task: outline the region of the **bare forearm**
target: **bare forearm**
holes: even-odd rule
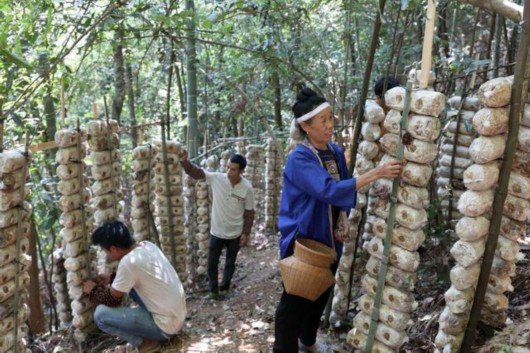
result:
[[[243,228],[242,234],[249,235],[252,227],[255,215],[255,211],[253,210],[245,210],[243,216],[244,219]]]
[[[189,160],[181,160],[181,164],[186,174],[190,176],[192,178],[196,180],[203,179],[205,178],[205,175],[204,170],[190,162]]]
[[[357,178],[356,186],[356,190],[358,190],[362,188],[371,183],[379,178],[378,174],[377,169],[373,169],[369,171],[358,177]]]
[[[381,178],[387,178],[392,179],[398,177],[402,171],[403,163],[402,161],[394,160],[384,162],[377,167],[369,171],[362,175],[357,178],[356,187],[356,191],[364,187],[374,181]]]

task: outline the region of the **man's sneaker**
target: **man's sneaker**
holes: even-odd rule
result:
[[[224,299],[228,299],[230,296],[230,294],[228,290],[220,290],[219,295],[224,301]]]
[[[224,298],[220,293],[215,291],[211,291],[208,296],[209,299],[219,301],[223,300]]]

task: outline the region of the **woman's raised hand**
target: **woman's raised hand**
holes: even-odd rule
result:
[[[381,163],[376,169],[378,178],[387,178],[392,179],[397,177],[400,175],[403,168],[403,161],[395,160],[391,160]]]

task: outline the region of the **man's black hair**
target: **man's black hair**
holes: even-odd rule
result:
[[[395,87],[400,86],[400,82],[394,77],[393,76],[389,76],[388,75],[387,80],[386,90],[384,90],[385,78],[386,77],[380,77],[378,78],[374,87],[374,91],[375,95],[379,97],[383,97],[384,93],[389,90]]]
[[[110,221],[103,224],[94,231],[92,235],[92,241],[94,245],[98,245],[106,249],[110,249],[111,246],[115,246],[122,249],[128,249],[135,243],[129,231],[125,225],[120,221],[115,221]]]
[[[235,154],[230,157],[230,162],[235,163],[239,165],[239,170],[243,170],[246,168],[247,164],[247,162],[244,156],[237,154]]]

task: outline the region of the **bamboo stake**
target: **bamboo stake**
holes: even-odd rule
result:
[[[155,242],[160,249],[161,246],[158,232],[150,206],[149,207],[151,196],[150,197],[151,189],[151,185],[150,187],[151,177],[152,166],[151,164],[153,155],[152,146],[153,145],[149,144],[149,160],[147,182],[147,195],[148,205],[147,209],[148,213],[148,220],[149,224],[148,229],[148,240],[151,241],[151,234],[153,234],[155,238]],[[152,227],[152,232],[150,231]]]
[[[425,30],[424,37],[422,54],[421,71],[419,88],[424,89],[428,87],[432,62],[432,51],[434,35],[434,26],[436,18],[436,0],[427,0],[427,13],[425,23]]]
[[[115,185],[113,165],[114,165],[113,155],[112,140],[112,131],[110,123],[109,115],[107,114],[107,110],[105,110],[105,114],[107,129],[107,141],[110,163],[110,172],[111,184],[113,185],[113,189],[117,189],[118,189],[120,185],[118,180],[118,185]],[[117,194],[116,190],[113,190],[112,195],[113,193],[113,199],[114,205],[113,207],[116,212],[118,219],[118,205]],[[119,150],[119,145],[118,148]]]
[[[526,98],[528,88],[524,81],[528,79],[530,72],[529,48],[530,46],[530,0],[525,0],[522,27],[522,32],[519,43],[510,106],[508,135],[506,144],[505,153],[500,171],[497,190],[496,188],[492,209],[492,214],[487,241],[478,282],[471,311],[468,325],[466,329],[460,352],[465,353],[471,351],[471,347],[474,340],[476,327],[480,318],[480,314],[482,308],[497,244],[499,235],[504,204],[507,194],[508,185],[518,140],[520,118],[524,107],[524,98]]]
[[[393,227],[395,218],[397,199],[397,195],[399,184],[399,178],[394,178],[392,186],[392,192],[390,198],[390,206],[384,244],[383,255],[381,259],[381,267],[378,276],[378,282],[373,306],[369,331],[365,348],[365,352],[372,352],[375,336],[375,334],[379,319],[379,309],[381,304],[386,275],[388,264],[388,258],[390,251],[392,241]],[[408,81],[406,87],[406,92],[403,111],[400,126],[400,132],[397,149],[397,160],[403,161],[404,147],[402,140],[408,124],[408,119],[411,97],[412,85],[412,81]]]
[[[87,264],[88,262],[87,270],[88,278],[91,278],[90,253],[90,241],[89,236],[87,230],[87,219],[85,206],[84,201],[84,193],[85,189],[84,180],[84,171],[82,157],[82,150],[81,143],[82,135],[79,118],[77,118],[76,125],[78,136],[76,145],[77,147],[77,152],[80,160],[76,162],[78,166],[78,176],[80,188],[79,191],[80,199],[81,215],[83,238],[85,240],[87,256]]]
[[[173,219],[171,210],[172,206],[170,195],[169,167],[167,161],[167,150],[165,128],[164,130],[165,124],[164,121],[161,125],[162,145],[162,152],[164,168],[164,181],[166,190],[166,194],[165,196],[167,200],[166,206],[167,210],[170,242],[171,262],[176,269],[176,249],[174,235],[175,237]]]
[[[16,250],[15,267],[14,311],[13,315],[14,323],[13,329],[14,335],[13,353],[18,353],[18,346],[17,342],[18,338],[18,307],[20,299],[19,287],[20,273],[20,248],[22,239],[23,215],[25,211],[24,208],[24,201],[27,173],[27,169],[29,162],[29,131],[26,129],[24,157],[26,157],[22,168],[22,178],[23,182],[20,188],[19,187],[20,199],[17,228]]]

